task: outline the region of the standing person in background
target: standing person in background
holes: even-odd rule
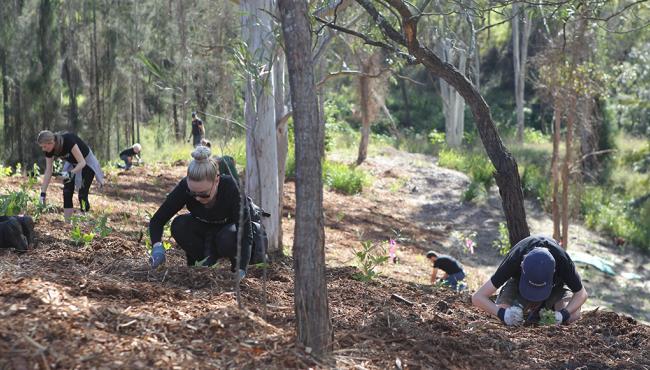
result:
[[[193,147],[200,145],[201,141],[205,135],[205,130],[203,122],[198,116],[196,112],[192,112],[191,135],[193,139]],[[189,137],[188,140],[189,142]]]
[[[37,142],[45,154],[46,160],[46,167],[41,188],[40,200],[43,205],[46,201],[46,194],[53,172],[53,163],[55,158],[59,158],[65,161],[61,176],[64,183],[63,194],[65,222],[69,222],[73,212],[73,193],[77,190],[81,211],[86,212],[91,208],[88,198],[89,190],[95,176],[101,188],[104,184],[104,175],[97,159],[87,144],[76,135],[72,133],[55,133],[45,130],[40,132],[37,138]]]
[[[120,153],[120,159],[124,161],[124,169],[129,170],[132,166],[134,157],[139,162],[140,160],[141,146],[138,142],[131,147],[124,150]]]

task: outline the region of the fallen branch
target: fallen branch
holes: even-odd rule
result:
[[[399,302],[404,303],[410,306],[414,306],[414,302],[408,300],[397,294],[393,293],[391,296],[391,299],[393,299]]]

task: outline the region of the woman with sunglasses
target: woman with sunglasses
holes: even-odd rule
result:
[[[177,216],[171,224],[171,233],[180,248],[185,251],[188,266],[194,266],[198,261],[207,266],[213,265],[220,258],[229,258],[235,272],[237,251],[237,232],[239,225],[241,199],[239,190],[233,178],[227,175],[219,175],[218,163],[211,157],[210,149],[204,146],[198,146],[192,153],[193,160],[189,164],[186,177],[179,182],[150,220],[149,229],[152,246],[150,262],[154,269],[165,263],[165,250],[161,242],[164,225],[185,206],[190,213]],[[244,229],[242,234],[239,273],[239,279],[244,278],[251,253],[252,231],[248,206],[244,208]]]

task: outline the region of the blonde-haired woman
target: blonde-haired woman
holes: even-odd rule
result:
[[[45,204],[47,190],[52,176],[54,159],[59,158],[65,161],[61,176],[64,182],[63,194],[64,206],[64,218],[68,223],[73,213],[73,193],[77,190],[81,210],[85,212],[91,208],[88,197],[90,187],[95,177],[100,185],[104,186],[104,176],[100,164],[87,144],[76,135],[72,133],[56,133],[46,130],[40,132],[37,138],[37,142],[45,154],[46,160],[46,167],[40,195],[41,203]]]
[[[186,177],[179,182],[150,220],[149,231],[153,247],[150,260],[152,267],[156,268],[165,262],[165,250],[161,242],[164,226],[177,212],[186,207],[189,213],[177,216],[171,224],[171,233],[180,248],[185,251],[188,266],[193,266],[202,260],[204,266],[213,265],[220,258],[228,258],[231,262],[233,271],[236,271],[237,241],[237,233],[239,225],[241,198],[240,193],[232,177],[219,174],[218,164],[211,156],[210,148],[198,145],[192,153],[193,160],[189,164]],[[249,208],[243,206],[244,222],[244,229],[242,233],[240,262],[238,267],[240,279],[244,277],[251,257],[251,249],[253,236]]]

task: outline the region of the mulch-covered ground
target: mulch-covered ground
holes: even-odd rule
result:
[[[587,312],[579,322],[570,326],[508,328],[471,307],[469,295],[454,293],[389,277],[381,277],[369,283],[353,280],[354,267],[330,267],[327,272],[329,301],[334,334],[333,355],[325,359],[315,360],[294,342],[293,277],[290,258],[276,262],[265,272],[254,267],[239,288],[241,308],[237,305],[237,291],[226,264],[213,268],[186,267],[183,254],[175,249],[170,251],[165,269],[151,272],[146,264],[144,248],[147,212],[152,212],[179,177],[182,169],[151,170],[137,169],[133,173],[108,175],[111,183],[102,194],[94,193],[90,200],[97,214],[109,214],[114,231],[106,238],[97,238],[87,247],[75,246],[70,239],[70,226],[62,223],[60,213],[47,213],[37,221],[38,247],[24,254],[0,249],[0,369],[231,368],[235,369],[336,368],[407,369],[432,368],[470,369],[573,368],[613,368],[650,369],[650,328],[624,316],[602,311]],[[336,225],[336,216],[328,220],[328,248],[335,248],[331,241],[355,238],[354,231]],[[326,204],[336,206],[335,194],[327,193]],[[388,228],[376,217],[375,229]],[[292,199],[287,199],[287,212],[292,212]]]

